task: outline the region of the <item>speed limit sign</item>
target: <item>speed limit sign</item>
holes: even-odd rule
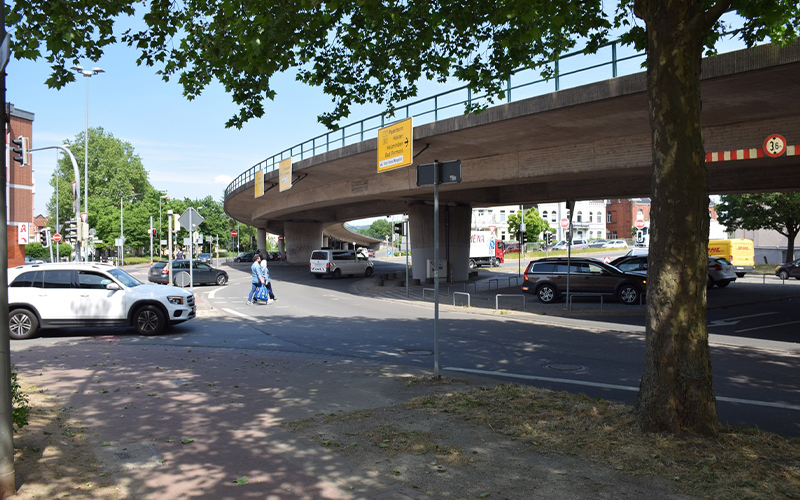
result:
[[[763,147],[763,150],[766,155],[770,157],[778,157],[784,154],[786,150],[786,139],[782,135],[778,134],[772,134],[765,139]]]

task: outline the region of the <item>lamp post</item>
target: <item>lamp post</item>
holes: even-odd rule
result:
[[[162,195],[159,198],[159,228],[158,233],[159,243],[159,258],[161,258],[162,253],[162,249],[160,241],[161,241],[162,221],[162,199],[170,200],[169,196],[165,192],[161,191]]]
[[[89,78],[94,75],[104,73],[104,70],[98,67],[84,70],[82,66],[78,65],[75,65],[70,68],[75,72],[84,76],[86,80],[86,95],[85,118],[85,139],[84,186],[84,212],[88,214],[88,114],[89,92]],[[86,241],[84,244],[88,251],[88,245]],[[89,256],[84,256],[87,261]]]

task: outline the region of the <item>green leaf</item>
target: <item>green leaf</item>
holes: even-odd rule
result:
[[[190,438],[182,438],[180,441],[181,444],[188,444],[194,442],[194,439]]]
[[[234,480],[234,483],[238,485],[245,485],[249,483],[248,477],[247,476],[243,476]]]

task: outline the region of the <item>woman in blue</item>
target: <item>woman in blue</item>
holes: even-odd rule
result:
[[[251,266],[251,287],[246,304],[257,303],[257,300],[254,299],[254,295],[259,286],[264,282],[262,271],[260,264],[261,256],[257,253],[253,257],[254,262]]]
[[[271,283],[269,271],[267,265],[266,259],[262,259],[260,264],[261,265],[263,280],[267,287],[269,296],[269,300],[266,302],[269,304],[277,300],[274,295]]]

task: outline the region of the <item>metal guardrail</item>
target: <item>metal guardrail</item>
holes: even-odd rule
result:
[[[463,292],[453,292],[453,306],[456,306],[456,296],[466,296],[467,301],[466,303],[466,307],[471,307],[471,297],[469,293]]]
[[[411,117],[415,118],[416,124],[428,123],[455,116],[463,115],[466,106],[495,104],[493,95],[475,94],[465,85],[460,87],[396,107],[393,113],[383,112],[320,135],[275,154],[251,167],[231,182],[225,190],[225,198],[236,192],[255,178],[256,172],[263,170],[269,172],[276,170],[283,159],[298,157],[299,161],[362,141],[377,134],[377,130],[397,120]],[[604,80],[641,71],[641,65],[632,62],[644,57],[644,53],[634,51],[617,40],[600,47],[595,54],[586,54],[583,49],[566,54],[548,64],[553,66],[553,78],[542,78],[538,70],[530,68],[520,68],[508,79],[505,89],[505,100],[501,104],[522,100],[549,92],[561,90],[563,81],[578,74],[590,77],[582,80],[575,79],[575,85]],[[623,57],[617,53],[623,49],[628,52]]]
[[[496,306],[495,309],[499,311],[499,305],[500,297],[521,297],[523,305],[522,310],[524,311],[526,308],[526,298],[524,294],[496,294],[495,297]]]

